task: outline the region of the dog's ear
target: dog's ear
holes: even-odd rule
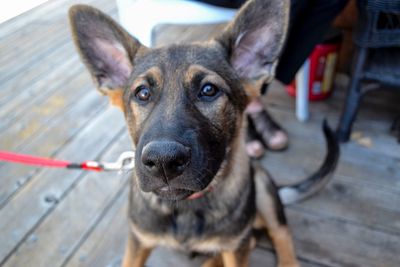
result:
[[[241,79],[247,80],[272,79],[273,77],[278,58],[284,44],[288,24],[289,12],[289,5],[288,0],[248,0],[239,11],[235,18],[217,39],[223,46],[226,50],[231,64]]]
[[[110,17],[98,10],[92,7],[84,5],[75,5],[69,9],[69,16],[74,42],[78,50],[83,61],[89,70],[97,87],[101,92],[110,96],[113,104],[120,105],[119,101],[121,101],[122,89],[127,83],[133,67],[132,63],[136,53],[142,45],[137,40],[131,36]]]

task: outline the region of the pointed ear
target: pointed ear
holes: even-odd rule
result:
[[[84,5],[75,5],[69,9],[69,16],[74,42],[78,50],[83,61],[91,74],[96,85],[102,93],[109,94],[111,90],[123,88],[127,83],[132,70],[132,64],[134,57],[141,45],[136,39],[131,36],[111,18],[100,11],[92,7]]]
[[[264,82],[273,78],[276,64],[284,43],[288,25],[289,11],[289,4],[288,0],[249,0],[239,11],[235,18],[227,27],[221,36],[217,39],[223,46],[226,50],[231,64],[241,78],[247,80],[251,80],[263,78]]]

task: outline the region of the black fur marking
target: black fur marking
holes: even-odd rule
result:
[[[271,181],[268,185],[267,191],[268,189],[268,191],[274,199],[275,210],[276,210],[278,222],[282,225],[287,225],[287,219],[284,211],[284,207],[282,203],[278,194],[278,188],[272,180]]]
[[[199,210],[195,212],[196,219],[196,235],[200,236],[202,235],[204,231],[205,223],[204,215],[203,211]]]

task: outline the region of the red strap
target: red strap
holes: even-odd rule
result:
[[[21,163],[31,165],[44,166],[62,168],[66,168],[70,163],[71,162],[60,160],[56,160],[48,158],[43,157],[39,157],[28,155],[14,153],[12,152],[0,151],[0,161],[5,161],[17,163]]]
[[[32,156],[30,155],[20,154],[12,152],[0,151],[0,161],[4,161],[23,164],[30,165],[59,168],[80,169],[94,171],[103,171],[102,165],[94,161],[88,161],[81,163],[72,163],[68,161],[58,160],[53,159],[49,158]]]

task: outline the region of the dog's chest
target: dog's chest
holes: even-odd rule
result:
[[[222,221],[220,227],[217,221],[211,220],[200,211],[192,213],[176,214],[167,219],[168,223],[164,220],[159,224],[157,229],[150,232],[143,224],[139,224],[131,223],[132,231],[142,243],[149,247],[162,246],[185,251],[193,251],[197,252],[208,253],[225,250],[234,250],[239,246],[243,239],[247,237],[250,233],[252,223],[250,221],[235,228],[234,221],[227,225]]]
[[[182,207],[172,207],[163,209],[159,203],[157,209],[152,202],[139,198],[135,198],[131,200],[130,215],[131,225],[132,231],[139,241],[149,247],[164,246],[186,251],[207,252],[213,252],[225,250],[233,250],[237,248],[244,239],[250,235],[252,225],[255,214],[254,196],[250,187],[244,190],[242,197],[235,198],[231,201],[224,202],[220,201],[213,201],[205,199],[190,203],[190,205]]]

